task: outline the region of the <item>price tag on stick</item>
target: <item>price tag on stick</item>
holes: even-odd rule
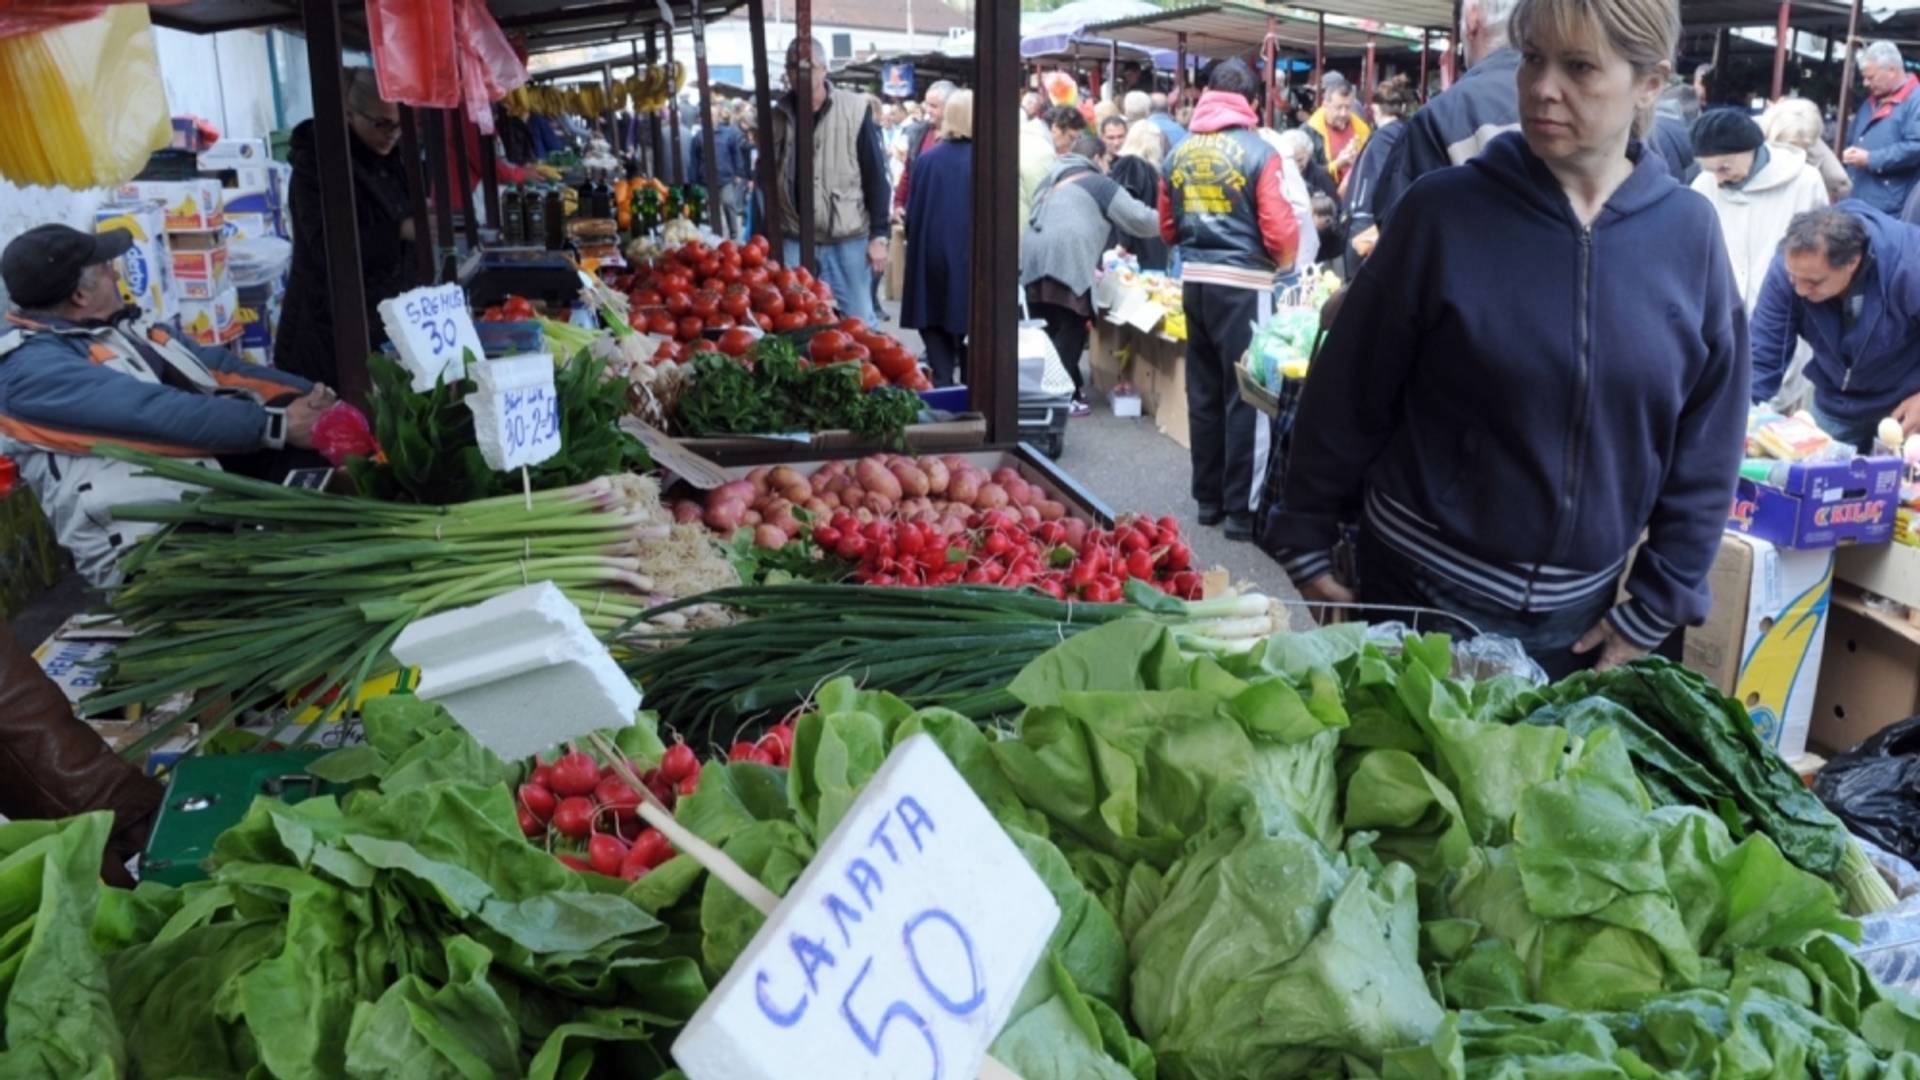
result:
[[[673,1058],[693,1080],[841,1080],[923,1077],[945,1080],[1012,1075],[986,1055],[1060,919],[1052,894],[931,737],[917,734],[897,747],[673,1045]]]
[[[539,464],[559,453],[562,443],[557,396],[554,384],[554,360],[544,353],[476,362],[470,371],[479,389],[465,400],[474,414],[477,446],[490,466],[501,471]]]
[[[411,387],[418,392],[430,392],[438,380],[453,382],[465,377],[465,355],[484,356],[484,351],[471,318],[463,288],[448,284],[414,289],[380,303],[377,307],[388,335],[394,343],[399,359],[411,376]]]

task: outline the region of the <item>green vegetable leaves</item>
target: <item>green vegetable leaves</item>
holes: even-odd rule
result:
[[[692,382],[677,404],[677,419],[682,430],[689,435],[770,434],[846,429],[868,442],[894,446],[900,445],[905,427],[918,419],[922,406],[917,394],[889,385],[863,391],[859,364],[842,363],[813,366],[803,363],[788,339],[778,334],[761,338],[751,354],[753,366],[717,353],[696,353],[690,362]]]

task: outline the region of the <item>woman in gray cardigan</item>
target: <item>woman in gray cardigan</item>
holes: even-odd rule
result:
[[[1088,336],[1088,321],[1092,316],[1091,291],[1097,266],[1114,227],[1131,236],[1144,238],[1159,235],[1159,223],[1156,208],[1142,204],[1095,165],[1105,149],[1093,136],[1082,136],[1037,189],[1022,248],[1021,280],[1032,316],[1045,320],[1047,333],[1074,383],[1073,416],[1089,412],[1080,361]]]

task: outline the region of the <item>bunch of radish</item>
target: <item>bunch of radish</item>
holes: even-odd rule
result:
[[[563,863],[575,869],[634,881],[673,856],[674,850],[663,834],[642,824],[638,811],[642,798],[611,767],[576,749],[550,763],[537,761],[527,781],[515,793],[520,829],[530,840],[541,841]],[[691,747],[678,741],[667,749],[658,767],[642,771],[636,763],[629,764],[656,798],[669,808],[699,788],[701,764]]]
[[[1067,519],[1067,507],[1009,466],[988,470],[957,456],[915,458],[903,455],[872,455],[855,461],[831,461],[809,475],[787,466],[756,468],[743,479],[730,482],[707,493],[704,500],[682,499],[672,507],[677,522],[699,521],[727,538],[740,528],[752,529],[755,545],[778,549],[802,534],[800,509],[816,527],[843,510],[860,525],[896,521],[928,526],[943,536],[965,533],[974,514],[1003,509],[1029,528]]]

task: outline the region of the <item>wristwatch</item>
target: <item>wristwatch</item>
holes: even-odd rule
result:
[[[266,406],[267,420],[262,438],[266,448],[277,450],[282,449],[286,446],[287,423],[286,410],[280,407]]]

